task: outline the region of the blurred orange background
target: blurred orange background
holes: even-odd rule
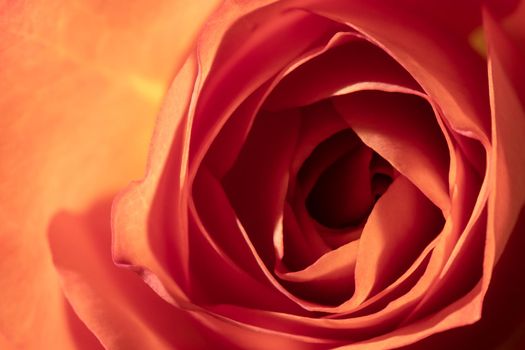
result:
[[[29,0],[0,2],[0,271],[1,277],[0,348],[6,348],[7,342],[25,348],[53,349],[74,346],[67,325],[68,312],[52,262],[46,235],[50,219],[60,210],[83,211],[100,198],[111,196],[131,181],[143,177],[149,141],[156,115],[168,84],[182,63],[203,21],[218,4],[219,0],[177,1]]]

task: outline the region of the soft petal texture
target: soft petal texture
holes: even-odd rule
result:
[[[448,221],[440,236],[429,244],[409,269],[409,274],[394,281],[393,293],[352,319],[320,319],[250,308],[245,305],[211,305],[210,309],[218,313],[197,312],[204,322],[218,331],[231,323],[237,324],[238,343],[245,345],[251,331],[287,337],[311,345],[315,337],[335,339],[333,345],[342,345],[349,341],[358,342],[344,347],[348,349],[405,346],[440,331],[470,324],[478,320],[481,314],[481,304],[490,280],[490,272],[481,278],[483,261],[487,270],[492,269],[494,243],[485,237],[487,212],[484,208],[490,180],[482,181],[485,153],[490,151],[491,124],[485,64],[463,36],[470,30],[475,20],[458,29],[463,34],[457,37],[441,11],[434,19],[430,12],[421,18],[404,8],[377,1],[311,1],[291,1],[292,6],[307,7],[318,15],[347,23],[366,34],[410,72],[428,96],[439,122],[429,131],[423,128],[418,144],[422,148],[407,154],[412,164],[421,164],[430,176],[413,173],[417,187],[441,208]],[[304,33],[309,24],[331,27],[330,23],[294,10],[280,17],[274,29],[265,27],[266,15],[281,11],[281,5],[252,14],[254,22],[244,19],[230,30],[224,43],[217,43],[234,18],[270,1],[252,2],[225,2],[231,8],[213,21],[202,38],[197,56],[189,60],[181,90],[183,102],[193,92],[191,103],[176,108],[172,100],[168,105],[177,115],[169,122],[167,112],[160,119],[149,173],[145,180],[120,197],[115,210],[116,256],[120,262],[135,265],[140,271],[150,267],[160,280],[147,280],[166,300],[189,309],[200,307],[187,303],[186,296],[201,286],[191,280],[191,264],[199,261],[198,243],[185,235],[203,232],[207,229],[187,219],[185,209],[190,203],[190,186],[199,179],[199,167],[215,137],[227,123],[230,116],[243,107],[243,99],[264,95],[269,80],[279,73],[279,65],[286,66],[308,48],[302,36],[291,54],[282,52],[280,29],[291,26],[296,33]],[[233,232],[243,243],[243,255],[249,249],[268,281],[256,276],[258,282],[271,282],[284,295],[291,298],[273,278],[268,271],[273,259],[283,254],[279,238],[278,198],[272,198],[271,204],[264,202],[262,213],[244,213]],[[257,72],[253,66],[239,67],[238,61],[260,62],[263,57],[273,58],[264,72]],[[387,124],[390,134],[379,142],[407,140],[403,132]],[[238,212],[246,211],[246,194],[242,190],[233,201]],[[214,263],[232,263],[218,246],[214,247]],[[466,190],[480,190],[473,197],[459,186],[469,181],[466,173],[478,176]],[[280,179],[271,178],[266,182],[258,178],[257,184],[281,189]],[[250,181],[238,174],[229,180],[229,192],[237,183]],[[427,137],[439,146],[435,150],[424,148]],[[173,236],[163,240],[163,227],[173,232]],[[251,170],[252,175],[261,175],[250,164],[239,167]],[[256,45],[246,40],[251,37],[265,49],[259,53]],[[263,215],[271,221],[250,218],[248,214]],[[318,310],[299,300],[293,300],[308,310]],[[375,280],[371,279],[365,295],[375,288]],[[397,151],[397,167],[405,160]],[[411,321],[396,327],[405,315]],[[448,135],[443,139],[433,137],[442,131]],[[254,191],[263,199],[261,186],[257,186]],[[385,155],[389,147],[384,147],[382,152],[389,161],[395,157]],[[207,185],[217,186],[210,175]],[[507,217],[502,225],[512,228]],[[253,227],[261,231],[252,238]],[[220,212],[232,215],[229,207]],[[289,145],[281,156],[288,157]],[[256,99],[248,109],[258,107]],[[453,152],[465,153],[465,160]],[[164,173],[161,169],[165,161],[168,165]],[[176,212],[176,220],[167,219]],[[205,239],[212,244],[211,233]],[[363,129],[370,129],[365,120]],[[236,41],[241,48],[235,52]],[[402,169],[406,172],[412,167],[406,166]],[[392,330],[390,334],[374,336]],[[218,59],[212,64],[215,52]],[[285,197],[280,189],[278,197]],[[398,275],[393,273],[388,282]],[[198,252],[188,252],[188,247]],[[165,247],[166,240],[172,247]]]
[[[299,112],[291,112],[268,113],[260,115],[256,118],[249,137],[242,150],[234,166],[223,180],[225,190],[228,195],[240,221],[248,233],[254,245],[263,259],[268,264],[273,264],[273,232],[283,210],[284,199],[286,195],[287,174],[294,148],[297,141],[300,118]]]
[[[484,305],[481,319],[475,324],[451,330],[431,336],[415,344],[402,348],[402,350],[439,350],[449,348],[473,348],[483,350],[509,350],[522,349],[525,345],[525,324],[523,318],[525,310],[525,301],[523,297],[525,290],[525,273],[522,261],[522,248],[525,243],[525,235],[522,234],[525,226],[525,215],[522,211],[506,248],[494,271],[490,286],[484,301]]]
[[[214,6],[213,2],[192,6],[177,2],[102,2],[85,0],[72,2],[52,1],[7,1],[0,5],[0,87],[3,92],[0,98],[0,128],[2,135],[0,142],[0,168],[1,188],[0,235],[2,259],[0,263],[1,285],[0,332],[15,346],[30,348],[74,348],[77,344],[76,334],[89,334],[64,300],[56,274],[52,265],[45,234],[49,220],[58,208],[82,209],[101,196],[110,194],[143,172],[145,154],[154,119],[166,86],[178,67],[207,11]]]
[[[413,79],[400,65],[381,49],[362,38],[358,34],[354,34],[338,45],[332,48],[323,54],[304,63],[284,78],[272,92],[265,104],[267,109],[281,109],[310,104],[325,98],[344,88],[366,84],[369,86],[392,85],[418,90],[419,86]]]
[[[491,96],[492,118],[493,149],[492,158],[494,189],[489,200],[489,234],[493,240],[495,257],[496,262],[504,249],[519,215],[525,203],[525,157],[521,144],[525,136],[525,97],[514,89],[513,82],[522,82],[525,76],[522,64],[525,55],[517,50],[507,36],[498,25],[488,10],[484,14],[486,32],[489,46],[488,61],[488,70]]]
[[[234,303],[246,305],[257,308],[284,310],[291,312],[297,312],[301,310],[272,286],[267,283],[267,278],[259,265],[264,263],[259,259],[254,259],[253,254],[255,250],[248,237],[239,222],[220,182],[205,168],[201,168],[196,179],[193,193],[195,206],[192,215],[196,227],[191,231],[190,240],[190,248],[198,253],[191,255],[192,263],[192,294],[199,300],[206,303]],[[214,267],[216,273],[210,276],[209,272],[210,266]],[[206,204],[211,200],[218,205],[213,207]],[[216,289],[215,293],[208,292]],[[249,294],[244,292],[250,290]]]
[[[83,211],[95,199],[111,193],[129,178],[141,175],[145,147],[152,125],[151,121],[171,74],[182,63],[181,54],[203,16],[202,3],[182,9],[180,3],[106,3],[87,0],[66,5],[49,2],[10,2],[0,5],[0,61],[11,69],[0,72],[2,129],[0,176],[2,180],[0,226],[3,258],[0,267],[2,282],[0,320],[0,349],[14,346],[63,348],[100,346],[84,325],[96,333],[102,344],[125,348],[136,347],[203,346],[190,330],[177,339],[136,301],[146,299],[173,317],[170,322],[190,324],[204,336],[208,332],[159,298],[133,273],[111,266],[107,226],[94,227],[84,219],[59,216],[51,227],[51,244],[61,279],[57,279],[43,234],[50,218],[59,206]],[[481,316],[481,302],[488,287],[488,311],[482,311],[498,323],[496,301],[520,294],[501,287],[514,276],[506,276],[505,268],[513,268],[518,277],[523,274],[508,244],[522,245],[518,234],[523,232],[523,206],[525,199],[523,156],[519,146],[523,139],[523,70],[515,64],[523,61],[512,46],[521,47],[523,6],[502,26],[509,31],[509,39],[493,19],[502,14],[485,13],[485,27],[489,48],[492,121],[484,102],[486,81],[460,81],[483,66],[461,42],[480,19],[479,2],[475,0],[455,4],[464,21],[455,23],[439,1],[426,7],[417,1],[401,1],[397,9],[376,1],[347,1],[347,9],[331,8],[336,2],[308,1],[319,14],[346,21],[363,30],[403,64],[443,110],[443,121],[465,137],[453,132],[448,144],[464,148],[471,165],[458,156],[458,166],[481,168],[474,151],[491,151],[489,166],[494,176],[484,183],[478,201],[466,199],[465,212],[480,220],[479,225],[459,219],[466,232],[453,232],[446,251],[458,242],[430,294],[438,293],[439,298],[426,298],[414,315],[415,319],[461,296],[457,302],[415,324],[396,330],[393,334],[346,347],[372,349],[408,344],[437,331],[473,322]],[[182,75],[184,88],[175,84],[169,94],[180,95],[169,99],[165,107],[181,118],[170,121],[160,120],[147,179],[118,198],[114,221],[117,233],[113,252],[119,263],[133,266],[160,295],[174,303],[165,286],[184,301],[184,292],[206,287],[190,283],[190,263],[200,256],[187,254],[189,249],[204,243],[184,237],[183,230],[201,233],[196,222],[167,222],[176,229],[175,239],[163,237],[164,213],[157,211],[174,192],[167,207],[179,215],[189,203],[184,187],[190,148],[187,141],[186,108],[193,112],[197,106],[186,105],[195,79],[198,92],[208,71],[216,72],[210,63],[216,50],[223,63],[231,58],[228,46],[217,48],[220,37],[236,17],[273,1],[225,1],[233,10],[217,18],[200,43],[201,57],[191,57]],[[253,323],[270,323],[276,332],[248,326],[198,310],[191,311],[212,330],[244,347],[308,348],[326,347],[322,340],[303,335],[311,325],[312,334],[332,335],[332,324],[302,319],[307,325],[286,328],[278,322],[259,320],[249,308],[244,315],[251,315]],[[519,328],[496,331],[500,339],[511,334],[504,347],[521,345],[519,313],[523,305],[507,303],[502,309],[514,309],[506,318]],[[218,115],[212,134],[198,128],[195,152],[204,150],[234,107],[240,103],[240,98]],[[484,259],[484,279],[473,287],[463,279],[464,265]],[[404,9],[425,9],[411,11],[435,22],[431,26],[461,34],[449,43]],[[469,202],[481,203],[490,184],[492,188],[488,216],[489,230],[485,248],[485,213]],[[275,70],[239,89],[246,96],[273,75]],[[234,272],[258,286],[267,276],[245,276],[255,264],[251,259],[249,269]],[[241,225],[235,228],[253,254],[258,253]],[[446,174],[440,173],[439,185],[442,199],[447,195]],[[70,254],[67,244],[82,244],[82,255]],[[275,245],[275,232],[267,232],[267,252]],[[308,271],[326,273],[324,259]],[[107,203],[94,221],[108,219]],[[285,293],[271,295],[278,309]],[[346,332],[344,322],[336,321],[339,337]],[[242,33],[249,26],[241,25],[233,38],[243,38]],[[483,147],[474,148],[469,138],[481,140]],[[403,17],[402,28],[389,21]],[[231,66],[223,74],[241,74]],[[158,215],[146,216],[151,204]],[[438,53],[449,52],[455,59],[449,60]],[[291,337],[278,330],[299,331]],[[359,14],[345,18],[348,8]],[[489,283],[493,266],[497,267],[490,287]],[[61,282],[69,302],[59,292]],[[123,285],[136,287],[129,295]],[[491,330],[486,324],[479,327],[488,334]],[[474,338],[458,329],[456,335]],[[410,50],[406,50],[405,38],[410,37]],[[456,186],[467,181],[458,175]],[[166,161],[171,164],[165,174],[163,170]],[[150,269],[160,277],[164,285],[153,276]],[[154,192],[157,185],[166,196]],[[421,267],[428,266],[423,253]],[[458,193],[450,185],[451,197]],[[482,343],[488,348],[497,341]],[[175,241],[179,249],[167,246]],[[219,255],[218,264],[227,261]],[[178,150],[168,155],[171,146]],[[103,305],[102,313],[94,306]],[[489,137],[495,139],[490,149]]]
[[[448,151],[444,138],[429,104],[421,97],[407,94],[374,92],[367,91],[334,98],[334,105],[352,128],[362,140],[366,144],[389,162],[393,167],[406,176],[442,210],[448,213],[450,206],[450,201],[448,193],[447,178],[449,166]]]
[[[414,335],[413,333],[415,328],[417,330],[426,325],[420,324],[416,327],[411,327],[410,331],[405,337],[400,337],[398,341],[407,342],[411,342],[418,339],[418,335]],[[445,328],[451,324],[448,319],[446,321],[438,318],[436,324],[439,327]],[[385,338],[374,339],[376,342],[384,344],[387,342]],[[441,69],[440,65],[433,62],[431,63],[432,68],[437,69]],[[449,314],[451,309],[447,309],[439,316],[442,317],[448,313]],[[451,78],[459,82],[462,78],[457,75]],[[456,318],[456,322],[463,322],[467,317],[463,318]],[[466,313],[467,315],[470,313],[460,309],[459,314]],[[435,331],[435,329],[429,329],[427,334]],[[469,306],[466,301],[462,301],[464,305]],[[478,61],[478,67],[482,67],[480,64],[481,62]],[[448,190],[445,185],[441,187],[445,187],[445,191]],[[423,332],[420,336],[426,336]],[[475,118],[475,112],[472,116]],[[480,74],[484,72],[480,70]],[[387,27],[385,25],[385,32]],[[474,60],[476,59],[471,55]],[[385,13],[389,13],[386,10]],[[433,43],[429,45],[434,45]],[[438,49],[437,47],[434,49]],[[430,43],[425,43],[428,44]],[[469,48],[464,48],[467,49]],[[369,345],[372,346],[374,345]]]
[[[525,100],[522,91],[515,92],[515,81],[522,83],[525,76],[522,65],[525,55],[514,47],[513,43],[495,21],[488,9],[484,14],[485,26],[489,48],[488,57],[488,70],[491,93],[493,148],[492,158],[494,175],[494,189],[489,199],[489,216],[488,220],[489,230],[489,241],[492,246],[487,264],[496,264],[504,250],[525,205],[525,158],[522,145],[525,135]]]
[[[144,181],[133,185],[116,200],[114,219],[114,253],[117,262],[149,269],[160,278],[161,283],[155,282],[153,288],[169,285],[167,291],[160,292],[168,301],[175,293],[175,302],[186,299],[184,295],[190,287],[188,272],[188,235],[187,208],[190,189],[196,170],[191,167],[191,148],[189,144],[189,129],[186,125],[191,125],[192,142],[202,141],[208,144],[211,140],[207,132],[198,127],[197,118],[217,118],[224,123],[227,113],[217,110],[213,113],[203,114],[203,107],[195,106],[195,99],[188,105],[189,97],[204,93],[200,89],[214,89],[218,87],[218,80],[204,83],[202,78],[210,68],[212,57],[206,57],[218,42],[212,42],[196,57],[191,57],[175,80],[157,124],[147,175]],[[307,39],[312,39],[305,35],[293,52],[288,52],[286,36],[277,42],[274,37],[269,38],[267,34],[274,33],[274,28],[264,27],[257,39],[280,51],[273,52],[273,56],[279,58],[283,64],[292,60],[312,46]],[[298,33],[313,23],[321,25],[323,30],[316,34],[319,43],[337,28],[332,22],[301,11],[292,11],[282,19],[282,25],[290,22]],[[279,67],[277,63],[261,74],[252,68],[246,72],[245,79],[240,86],[232,85],[233,90],[250,88],[277,73]],[[228,29],[231,24],[226,20],[239,9],[234,5],[228,9],[230,13],[224,14],[214,30],[206,29],[203,40],[208,40],[207,35],[215,35]],[[226,79],[225,84],[233,77],[225,73],[236,67],[229,65],[219,66],[217,76]],[[251,44],[235,53],[240,56],[258,54],[257,47]],[[173,235],[167,236],[162,226],[167,221],[173,228]],[[215,98],[215,103],[228,109],[233,108],[226,101]],[[238,104],[243,96],[235,94],[233,103]],[[174,206],[173,210],[167,211],[166,200]],[[234,35],[250,35],[242,31]],[[148,209],[153,206],[151,217]],[[176,143],[172,145],[173,134]],[[259,22],[265,18],[260,18],[256,17]],[[230,57],[234,61],[239,57]],[[197,146],[198,153],[203,153]],[[282,11],[278,6],[276,10]],[[163,170],[165,164],[169,165]]]
[[[181,212],[180,200],[181,192],[180,187],[184,177],[179,173],[184,171],[184,142],[187,138],[185,112],[188,107],[192,86],[197,74],[194,55],[189,57],[172,83],[157,121],[157,125],[153,137],[154,141],[150,153],[146,177],[143,181],[132,183],[125,192],[121,193],[115,200],[112,213],[113,255],[116,263],[123,266],[130,266],[143,273],[146,269],[159,278],[166,284],[170,284],[177,296],[184,299],[182,289],[187,288],[188,268],[188,240],[184,230],[187,226],[187,220]],[[169,194],[178,206],[170,211],[171,215],[177,214],[176,228],[172,236],[166,236],[162,225],[166,222],[164,210],[166,197],[157,198],[155,192],[156,186],[168,186]],[[166,293],[157,280],[147,279],[148,283],[160,294],[169,301],[173,302],[172,298]],[[166,183],[166,176],[163,176],[164,164],[169,159],[167,171],[170,179],[175,184]],[[171,277],[168,267],[168,256],[177,266]],[[177,250],[168,252],[172,238],[177,244]],[[150,209],[159,212],[153,221],[149,219]],[[169,152],[173,142],[174,151]]]
[[[470,150],[470,142],[463,140],[461,134],[482,142],[488,148],[488,136],[490,121],[485,64],[481,57],[471,48],[467,42],[433,16],[414,12],[403,6],[397,7],[390,3],[379,1],[350,1],[346,2],[309,0],[307,1],[296,1],[303,6],[310,7],[314,12],[351,25],[367,36],[395,58],[413,77],[421,86],[435,104],[441,108],[446,124],[458,132],[460,145],[470,157],[477,158],[481,156],[479,152]],[[476,163],[480,161],[472,159]]]
[[[204,348],[206,344],[219,341],[210,337],[208,332],[187,313],[170,305],[158,296],[134,271],[123,269],[113,263],[111,252],[110,213],[110,200],[104,200],[82,216],[62,213],[55,217],[50,227],[50,242],[54,263],[58,270],[65,293],[74,310],[107,349],[181,349]]]
[[[399,176],[377,203],[369,217],[360,240],[356,266],[356,291],[355,298],[359,303],[372,292],[377,292],[377,287],[385,288],[404,270],[412,263],[411,259],[415,258],[440,230],[440,214],[436,209],[420,191],[404,177]],[[412,216],[417,211],[417,220]]]
[[[206,72],[202,60],[208,52],[199,52],[201,73],[207,73],[206,80],[199,95],[192,121],[191,141],[189,159],[190,169],[195,169],[203,158],[213,139],[229,117],[242,101],[260,85],[299,58],[302,54],[319,46],[328,40],[342,28],[340,24],[302,9],[295,9],[277,5],[265,8],[251,15],[251,26],[248,31],[242,20],[229,30],[227,38],[235,42],[237,46],[234,54],[225,61],[220,61],[220,53],[228,52],[227,48],[228,40],[220,45],[223,49],[213,61],[210,71]],[[272,22],[265,22],[267,14],[273,15]]]

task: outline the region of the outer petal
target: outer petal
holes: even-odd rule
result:
[[[50,228],[50,241],[55,265],[60,273],[62,283],[67,297],[76,312],[107,349],[184,349],[205,348],[207,344],[219,341],[209,337],[210,332],[203,328],[187,313],[165,302],[135,273],[115,266],[111,256],[110,213],[110,201],[105,201],[100,203],[87,214],[82,216],[63,214],[56,216]]]
[[[408,348],[430,350],[451,347],[484,349],[522,349],[525,345],[525,322],[524,317],[525,303],[523,299],[525,284],[522,257],[525,227],[525,188],[523,184],[525,173],[525,159],[521,150],[525,132],[525,117],[522,90],[516,90],[515,82],[524,82],[524,77],[521,65],[524,59],[522,55],[490,11],[486,9],[484,13],[484,27],[489,46],[488,56],[493,128],[493,146],[491,170],[495,174],[491,181],[493,186],[489,200],[488,233],[485,259],[484,288],[488,288],[480,321],[473,325],[432,336],[421,343]]]
[[[34,348],[76,348],[75,330],[83,327],[64,301],[50,256],[45,235],[49,219],[58,208],[83,208],[95,198],[121,188],[130,177],[139,176],[143,168],[146,148],[153,120],[166,86],[174,71],[182,62],[179,56],[187,49],[200,21],[196,20],[205,14],[201,2],[195,7],[183,7],[181,2],[163,1],[108,2],[88,1],[5,1],[0,4],[0,128],[2,135],[0,142],[0,253],[2,257],[0,264],[0,331],[15,347]]]
[[[525,154],[522,149],[523,142],[525,135],[525,104],[524,91],[517,91],[514,82],[523,82],[525,78],[525,71],[522,66],[525,55],[514,47],[511,41],[494,20],[491,14],[487,10],[484,17],[485,21],[485,28],[489,45],[489,55],[488,59],[492,113],[493,143],[492,163],[494,174],[494,188],[489,201],[489,233],[494,239],[496,262],[502,253],[525,202]]]

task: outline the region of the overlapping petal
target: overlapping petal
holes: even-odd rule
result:
[[[448,22],[441,11],[434,17],[423,10],[423,19],[407,10],[407,1],[398,6],[381,1],[293,1],[274,3],[270,1],[228,3],[206,29],[195,56],[190,57],[172,89],[157,130],[147,179],[126,192],[116,203],[114,222],[116,260],[140,271],[152,271],[146,280],[167,302],[187,310],[215,331],[227,327],[244,347],[252,330],[308,347],[373,348],[407,346],[432,334],[477,322],[491,277],[491,272],[520,214],[521,192],[518,180],[522,170],[511,165],[524,163],[513,147],[521,136],[500,114],[521,112],[520,96],[514,96],[512,87],[520,80],[506,81],[499,59],[508,70],[516,56],[508,47],[498,48],[499,57],[489,51],[490,76],[487,80],[486,63],[471,46],[467,37],[481,12],[459,27]],[[331,111],[335,111],[364,144],[363,154],[344,148],[302,169],[318,144],[346,128],[338,123],[315,132],[305,132],[309,111]],[[373,206],[372,193],[364,190],[370,171],[350,171],[371,164],[375,152],[395,169],[391,185],[384,184]],[[335,213],[308,206],[308,197],[322,203],[337,199],[337,188],[342,188],[360,203],[338,203],[347,210]],[[366,220],[335,242],[331,229],[354,224],[372,209]],[[356,50],[356,59],[337,76],[343,57]],[[332,174],[349,174],[357,187],[339,186],[344,181]],[[315,76],[332,75],[327,84],[315,84]],[[486,17],[490,36],[501,35]],[[236,288],[236,284],[258,290],[251,295]],[[220,293],[206,294],[225,283]],[[369,63],[380,70],[362,70]],[[475,0],[464,6],[480,8]],[[216,275],[205,278],[212,269]],[[511,185],[519,190],[510,194]]]

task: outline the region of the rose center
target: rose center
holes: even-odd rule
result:
[[[305,203],[309,215],[320,224],[328,228],[341,229],[359,225],[367,218],[375,203],[391,184],[394,173],[392,166],[375,152],[360,141],[351,130],[346,130],[333,136],[319,146],[333,152],[340,152],[340,139],[347,139],[347,144],[352,146],[321,171],[306,198]],[[338,142],[333,142],[334,138],[338,138]],[[330,144],[334,145],[331,151]],[[317,149],[311,154],[313,156]]]

